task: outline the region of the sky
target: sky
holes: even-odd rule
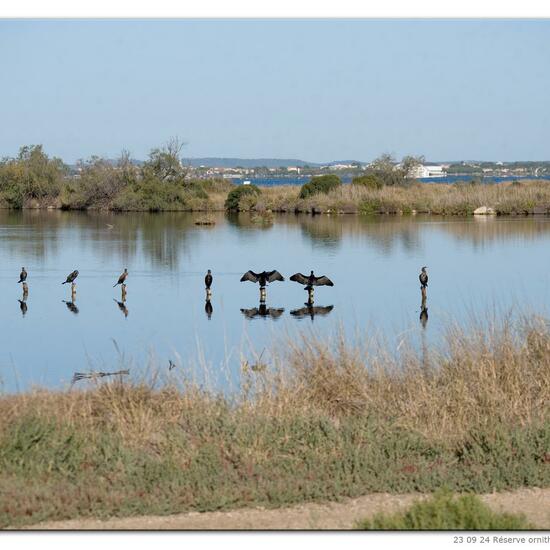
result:
[[[14,156],[22,144],[42,144],[47,153],[71,162],[94,155],[116,158],[126,148],[134,158],[145,159],[150,150],[176,136],[186,142],[183,157],[295,158],[316,162],[350,159],[368,161],[387,151],[398,158],[411,153],[436,161],[467,159],[503,161],[520,160],[550,160],[550,39],[550,20],[73,20],[5,20],[0,20],[0,156]]]

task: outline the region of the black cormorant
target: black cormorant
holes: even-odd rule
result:
[[[205,283],[206,289],[210,290],[213,280],[213,279],[210,268],[209,268],[205,277]]]
[[[120,276],[117,282],[113,287],[113,288],[120,284],[124,284],[126,279],[128,275],[128,271],[126,267],[123,272]]]
[[[306,290],[311,288],[314,286],[334,286],[334,284],[328,277],[324,276],[316,277],[313,271],[311,271],[309,276],[306,276],[300,273],[296,273],[290,277],[290,280],[296,282],[305,286]]]
[[[76,270],[74,271],[68,275],[66,281],[61,284],[64,284],[69,283],[73,283],[74,281],[77,277],[80,271]]]
[[[261,288],[265,287],[267,283],[270,283],[276,281],[284,281],[284,277],[276,270],[270,271],[264,271],[260,273],[256,273],[250,270],[244,274],[239,282],[250,281],[254,283],[259,283],[260,287]]]
[[[27,273],[24,266],[23,268],[22,266],[22,270],[20,274],[20,278],[18,282],[18,283],[22,283],[22,282],[26,281],[27,277]]]
[[[426,271],[427,267],[425,266],[421,268],[421,272],[419,276],[420,283],[422,288],[426,288],[428,285],[428,275]]]

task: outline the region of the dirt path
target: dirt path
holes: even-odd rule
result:
[[[378,512],[390,513],[407,507],[420,496],[412,495],[373,494],[339,503],[318,504],[310,503],[292,507],[270,510],[260,508],[242,509],[226,512],[189,513],[166,516],[141,516],[106,520],[86,519],[42,523],[28,528],[37,529],[54,529],[131,530],[141,529],[150,530],[213,530],[217,529],[238,530],[319,529],[350,529],[359,520]],[[538,489],[532,488],[512,492],[481,495],[482,500],[496,511],[515,513],[524,513],[529,521],[540,529],[550,530],[550,489]]]

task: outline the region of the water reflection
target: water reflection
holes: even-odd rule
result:
[[[68,301],[62,300],[62,301],[73,314],[77,315],[79,312],[79,310],[74,301]]]
[[[18,301],[20,305],[20,308],[23,318],[27,312],[28,308],[26,301],[26,295],[23,295],[23,299],[18,299]]]
[[[205,312],[207,316],[208,320],[210,320],[212,316],[213,311],[213,307],[210,300],[206,300],[205,305]]]
[[[128,317],[129,312],[125,304],[125,301],[117,301],[117,300],[113,298],[113,299],[116,303],[118,306],[119,310],[123,313],[125,317]]]
[[[3,254],[36,260],[59,255],[67,241],[78,242],[83,252],[91,251],[104,263],[130,263],[133,258],[144,255],[152,265],[166,269],[176,269],[182,257],[190,254],[192,242],[204,235],[197,227],[192,213],[137,213],[40,211],[36,210],[12,211],[0,211],[0,232]],[[389,256],[397,246],[408,252],[418,251],[423,245],[426,229],[447,234],[460,241],[466,240],[481,248],[493,242],[517,239],[537,239],[550,234],[550,216],[496,218],[480,217],[460,218],[456,217],[331,215],[281,214],[273,215],[274,224],[257,223],[258,214],[243,213],[229,214],[211,214],[216,223],[214,230],[218,235],[232,228],[238,230],[239,239],[262,242],[265,235],[277,232],[285,228],[294,229],[313,244],[336,253],[344,239],[372,244],[380,252]]]
[[[251,308],[247,309],[241,308],[240,311],[249,319],[253,319],[257,317],[277,319],[282,315],[285,310],[284,308],[273,308],[269,307],[264,303],[260,303],[258,307]]]
[[[290,313],[293,316],[299,319],[307,317],[310,317],[313,322],[315,315],[323,316],[328,315],[333,309],[335,305],[325,306],[315,306],[310,302],[306,302],[304,307],[297,309],[291,310]]]

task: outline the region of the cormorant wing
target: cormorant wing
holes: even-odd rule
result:
[[[319,277],[314,277],[314,280],[312,284],[315,286],[334,286],[333,282],[327,277],[325,276],[321,276]]]
[[[240,280],[240,282],[249,281],[256,283],[259,279],[259,274],[254,273],[253,271],[249,270],[244,274]]]
[[[276,270],[274,270],[270,272],[267,272],[267,281],[271,283],[271,282],[278,281],[284,281],[284,277]]]
[[[305,285],[309,284],[309,277],[306,276],[300,273],[293,274],[290,278],[291,281],[297,282],[300,284]]]

